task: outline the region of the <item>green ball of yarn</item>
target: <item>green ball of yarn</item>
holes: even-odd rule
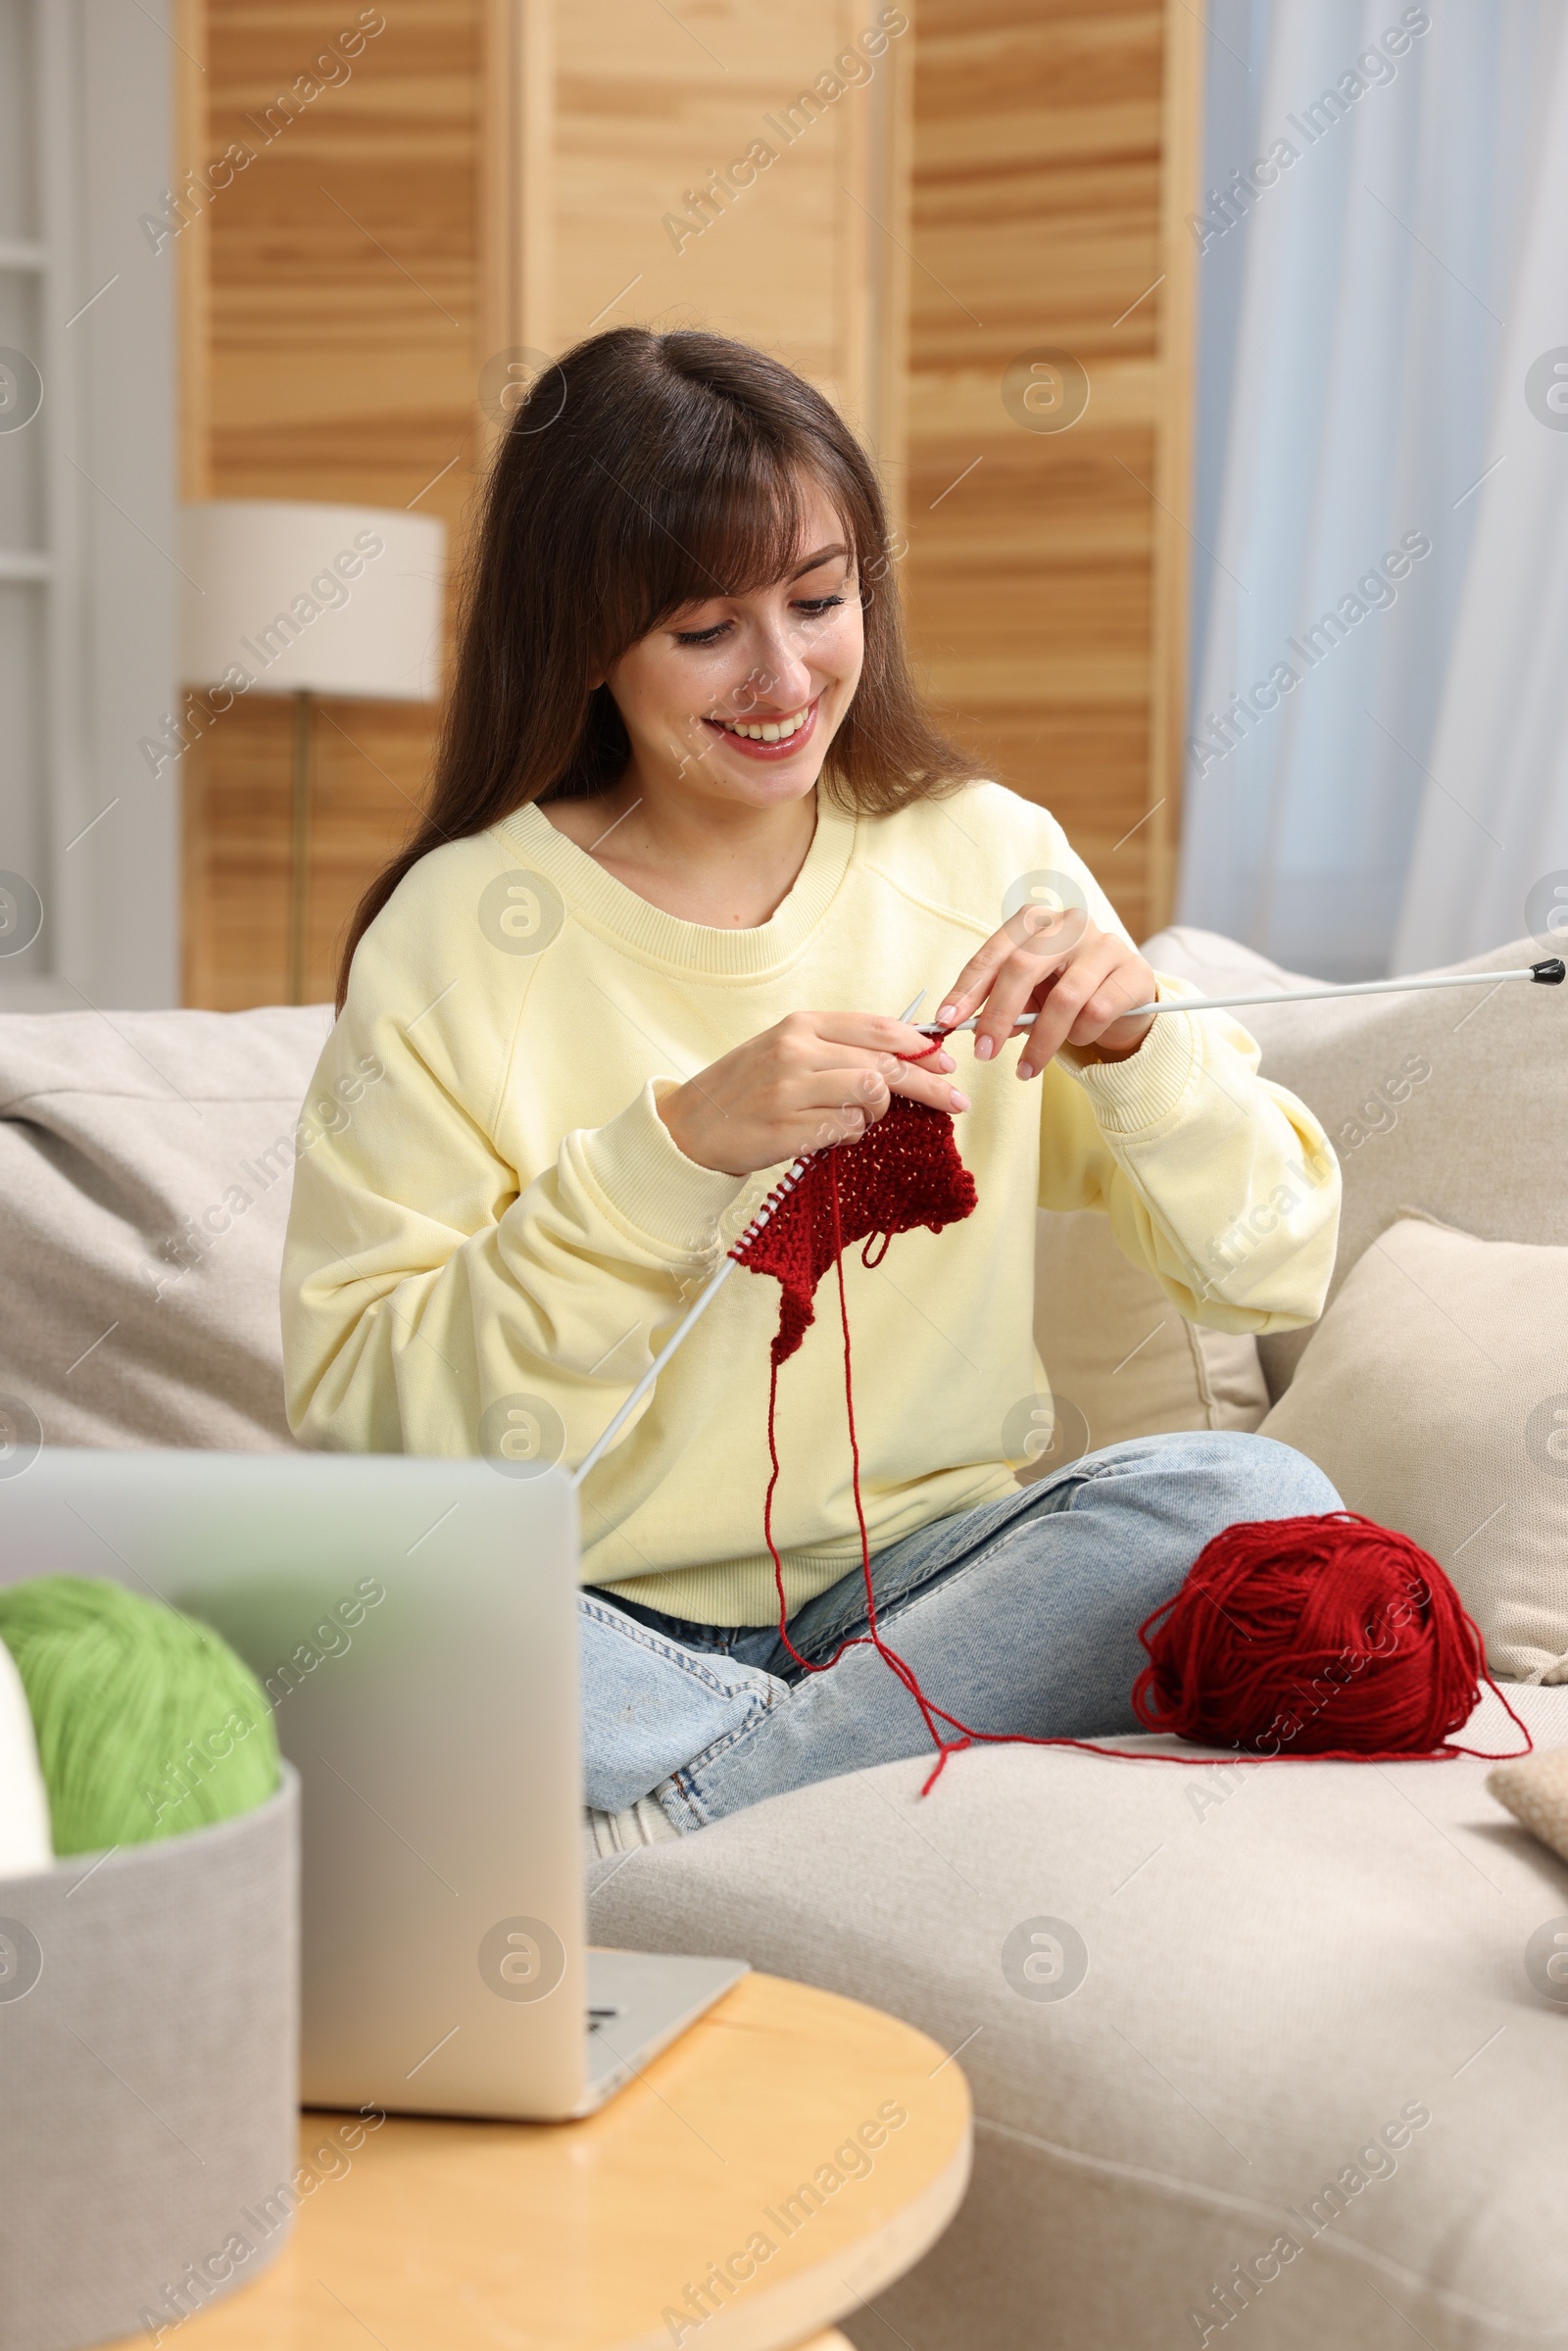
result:
[[[0,1590],[0,1637],[15,1659],[27,1697],[50,1810],[54,1851],[65,1855],[161,1839],[238,1815],[267,1799],[278,1785],[278,1751],[272,1714],[258,1679],[219,1635],[199,1622],[112,1583],[69,1576],[44,1576]]]

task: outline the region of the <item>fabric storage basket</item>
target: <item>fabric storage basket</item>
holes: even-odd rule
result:
[[[38,1874],[0,1881],[0,2351],[69,2351],[122,2335],[153,2334],[257,2275],[286,2239],[298,2129],[299,1780],[285,1763],[278,1791],[249,1813],[165,1840],[67,1858]]]

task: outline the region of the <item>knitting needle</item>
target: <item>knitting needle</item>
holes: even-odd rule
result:
[[[577,1488],[600,1459],[654,1384],[662,1369],[710,1303],[738,1260],[728,1254],[659,1354],[641,1377],[570,1477],[573,1488]]]
[[[1394,979],[1283,991],[1267,991],[1207,998],[1176,998],[1139,1004],[1117,1017],[1131,1018],[1154,1014],[1283,1004],[1447,987],[1492,985],[1506,981],[1529,981],[1552,987],[1563,983],[1566,967],[1562,959],[1549,958],[1531,966],[1497,971]],[[981,1015],[976,1013],[948,1027],[938,1023],[917,1023],[922,1034],[947,1036],[973,1029]],[[1031,1026],[1039,1015],[1029,1010],[1016,1015],[1014,1028]]]
[[[716,1296],[720,1288],[785,1198],[792,1192],[816,1152],[802,1153],[770,1193],[654,1361],[646,1370],[570,1477],[574,1489],[580,1486],[657,1381],[660,1374]],[[923,989],[913,999],[899,1019],[908,1023],[924,999]]]
[[[571,1481],[574,1488],[581,1483],[618,1434],[683,1341],[715,1298],[722,1285],[741,1260],[741,1255],[770,1219],[779,1204],[794,1188],[814,1152],[800,1157],[770,1194],[657,1356],[639,1380],[572,1474]]]

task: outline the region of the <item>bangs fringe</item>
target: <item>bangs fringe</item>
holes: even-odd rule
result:
[[[635,495],[623,485],[618,516],[622,538],[603,612],[605,667],[681,609],[712,598],[741,596],[785,580],[802,555],[808,492],[816,486],[834,508],[857,573],[862,568],[866,537],[876,532],[876,518],[824,450],[785,446],[749,428],[750,421],[729,404],[714,400],[710,427],[700,447],[639,481]]]

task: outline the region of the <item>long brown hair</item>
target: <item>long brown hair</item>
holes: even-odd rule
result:
[[[609,687],[588,682],[682,607],[705,598],[745,593],[784,578],[799,550],[805,492],[819,483],[842,519],[864,605],[864,661],[859,683],[822,768],[823,787],[847,812],[878,814],[956,789],[974,769],[928,720],[907,669],[884,503],[872,464],[828,401],[777,359],[718,334],[622,327],[584,340],[534,380],[497,446],[463,583],[462,616],[427,808],[409,841],[365,893],[348,931],[337,983],[340,1010],[357,943],[414,863],[443,842],[480,832],[535,800],[599,795],[622,774],[631,744]]]

